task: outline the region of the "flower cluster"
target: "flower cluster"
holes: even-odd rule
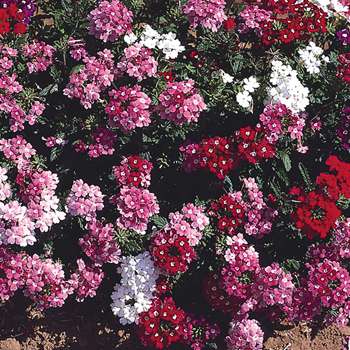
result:
[[[156,76],[158,64],[152,54],[152,50],[148,48],[144,47],[141,44],[137,43],[124,49],[124,54],[120,61],[116,64],[116,74],[120,77],[123,73],[127,73],[130,77],[134,77],[140,82],[148,77],[152,77]]]
[[[151,217],[159,212],[159,207],[156,196],[152,193],[145,189],[135,187],[123,186],[120,190],[119,196],[114,200],[120,215],[116,222],[118,227],[125,229],[133,230],[141,234],[145,234],[147,229],[147,225]]]
[[[73,182],[70,192],[67,198],[67,208],[70,215],[75,216],[79,216],[83,218],[87,221],[90,221],[96,217],[96,212],[101,210],[104,208],[103,199],[103,195],[99,187],[94,185],[89,185],[80,179]]]
[[[153,168],[152,163],[145,159],[139,156],[135,155],[134,156],[130,156],[123,159],[120,165],[113,167],[113,173],[117,183],[120,186],[127,186],[131,185],[137,187],[149,188],[151,181],[151,172]]]
[[[190,79],[189,80],[177,82],[168,82],[165,90],[159,95],[159,105],[157,106],[157,110],[161,118],[172,121],[177,124],[181,125],[186,123],[197,122],[202,111],[206,109],[206,105],[202,97],[194,86],[195,82]]]
[[[247,350],[263,350],[263,340],[264,334],[259,324],[256,320],[250,319],[242,319],[244,320],[235,321],[231,322],[230,327],[226,341],[229,350],[234,350],[238,349]]]
[[[186,317],[185,312],[181,309],[177,307],[174,301],[171,297],[167,297],[162,300],[158,298],[154,299],[150,309],[140,315],[139,324],[139,332],[142,343],[146,346],[151,346],[157,349],[166,349],[174,343],[178,342],[182,338],[184,331],[184,324]]]
[[[235,162],[233,159],[233,149],[231,141],[229,138],[221,137],[212,137],[214,138],[205,139],[199,144],[188,144],[181,147],[180,150],[183,154],[184,159],[183,166],[186,172],[191,172],[200,169],[207,169],[214,174],[220,179],[224,179],[227,174],[234,168]]]
[[[350,121],[350,107],[346,107],[342,112],[342,114],[337,130],[337,135],[340,140],[341,144],[341,145],[345,150],[349,150],[350,148],[350,137],[349,133]]]
[[[44,42],[33,42],[32,44],[26,44],[23,48],[23,55],[30,60],[27,64],[28,72],[31,73],[43,72],[47,70],[51,66],[53,62],[53,57],[55,52],[55,48],[49,45]]]
[[[281,103],[283,104],[294,113],[305,111],[305,109],[309,104],[309,89],[303,86],[297,76],[297,71],[293,70],[290,65],[286,65],[281,61],[275,59],[272,63],[272,72],[270,78],[270,82],[272,86],[268,92],[268,102],[277,103]]]
[[[151,99],[141,90],[141,86],[136,85],[131,88],[125,87],[126,86],[121,87],[117,90],[113,90],[109,92],[110,100],[105,109],[107,115],[109,119],[109,125],[112,127],[117,127],[126,132],[130,132],[137,128],[148,126],[151,122],[150,115],[150,109]]]
[[[215,32],[219,29],[227,17],[225,14],[224,9],[226,4],[225,0],[188,0],[183,7],[183,11],[188,17],[190,24],[195,28],[200,25]]]
[[[296,196],[300,204],[296,209],[293,215],[296,227],[304,232],[310,239],[317,235],[321,238],[326,238],[330,230],[335,227],[336,221],[342,213],[342,201],[350,199],[350,193],[348,188],[350,179],[350,164],[341,161],[335,156],[331,156],[325,161],[332,173],[322,173],[317,177],[316,182],[317,186],[316,190],[306,193],[299,188],[292,188],[291,195]]]
[[[159,275],[148,252],[145,252],[136,256],[123,257],[119,268],[119,272],[121,275],[121,281],[114,286],[114,291],[111,296],[113,301],[111,305],[112,311],[118,317],[121,324],[125,324],[138,323],[142,321],[142,316],[139,315],[146,312],[151,308],[152,302],[156,288],[156,282]]]
[[[257,80],[256,77],[252,76],[243,80],[243,84],[242,91],[237,94],[236,99],[237,103],[243,108],[248,108],[252,105],[253,99],[251,95],[260,85]]]
[[[82,106],[86,109],[90,109],[95,102],[99,100],[102,92],[111,85],[114,79],[114,57],[110,50],[104,49],[103,51],[99,51],[96,56],[82,55],[83,66],[79,67],[79,71],[72,73],[69,78],[69,82],[63,92],[67,96],[72,99],[75,98],[79,99]]]
[[[139,42],[137,37],[134,33],[124,36],[124,40],[128,45],[136,43],[144,47],[151,49],[159,49],[164,54],[166,59],[176,59],[180,53],[184,51],[185,47],[181,45],[181,43],[176,37],[176,33],[171,32],[164,34],[160,34],[149,25],[145,25],[145,27],[140,37]]]
[[[133,18],[133,13],[124,6],[123,3],[117,0],[111,0],[105,1],[105,0],[100,2],[98,6],[92,11],[90,13],[88,17],[89,23],[89,33],[99,39],[105,42],[109,41],[113,42],[123,35],[131,31]]]
[[[349,84],[350,82],[350,53],[347,53],[339,55],[338,59],[339,63],[338,67],[337,76],[342,79],[345,83]]]
[[[258,34],[261,35],[262,27],[262,22],[267,22],[271,19],[272,12],[268,10],[260,8],[255,5],[248,5],[244,9],[244,10],[239,13],[239,17],[244,21],[239,27],[240,32],[244,33],[250,30],[254,30],[258,31]]]
[[[261,39],[264,45],[270,46],[271,45],[277,43],[289,44],[295,41],[301,41],[306,40],[310,37],[311,33],[325,33],[327,30],[327,16],[325,12],[314,4],[307,0],[300,1],[292,0],[288,1],[287,4],[282,1],[273,1],[267,0],[267,9],[271,11],[272,13],[270,18],[262,23],[262,35]]]
[[[20,1],[4,0],[0,5],[0,35],[12,33],[17,34],[15,35],[24,34],[27,30],[27,23],[34,11],[35,7],[34,1],[30,1],[32,8],[30,11],[24,11],[18,7]]]
[[[323,49],[315,44],[315,43],[311,41],[304,49],[299,49],[298,51],[302,63],[309,74],[316,74],[320,73],[320,69],[321,65],[325,62],[329,62],[329,58],[328,57],[323,55]]]
[[[85,254],[93,261],[97,264],[101,265],[105,263],[110,263],[117,264],[120,259],[121,251],[118,244],[115,239],[115,232],[114,228],[112,224],[108,224],[104,225],[99,220],[93,220],[88,223],[88,227],[89,233],[79,239],[79,244]]]

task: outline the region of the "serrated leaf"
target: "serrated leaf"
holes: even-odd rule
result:
[[[158,229],[161,229],[165,227],[168,223],[167,219],[159,215],[153,215],[151,219],[152,222],[156,225]]]

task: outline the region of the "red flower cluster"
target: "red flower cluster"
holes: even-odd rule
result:
[[[268,46],[277,43],[289,44],[297,40],[308,40],[312,33],[323,33],[327,32],[327,14],[321,9],[312,3],[306,0],[300,2],[296,0],[266,0],[265,4],[268,10],[272,11],[272,17],[268,20],[263,22],[261,27],[262,33],[262,40],[263,44]]]
[[[310,239],[317,235],[321,238],[325,238],[330,230],[334,227],[336,221],[341,214],[341,210],[338,208],[340,200],[346,200],[350,198],[350,164],[340,161],[336,156],[331,156],[327,159],[326,163],[334,174],[321,173],[316,180],[317,190],[306,194],[297,188],[292,189],[290,193],[297,196],[297,199],[301,202],[293,215],[297,228],[302,230]]]
[[[201,143],[197,144],[190,144],[184,147],[180,147],[180,151],[184,153],[184,166],[186,171],[191,171],[203,168],[207,169],[214,174],[220,179],[224,179],[227,174],[234,168],[235,162],[233,159],[233,152],[232,141],[226,137],[212,137],[214,138],[203,139]]]
[[[210,207],[209,215],[218,219],[217,226],[219,230],[224,232],[230,235],[234,235],[239,227],[242,226],[245,214],[245,210],[243,206],[231,195],[227,194],[215,201],[212,201]]]
[[[8,33],[12,32],[16,34],[21,34],[25,33],[27,28],[23,22],[24,18],[25,20],[23,12],[19,10],[16,4],[12,3],[6,8],[0,8],[0,35],[8,34]]]
[[[151,251],[156,267],[157,265],[165,274],[174,275],[178,273],[187,271],[189,265],[196,257],[196,253],[192,246],[191,247],[186,236],[178,236],[175,230],[167,230],[159,231],[153,239]]]
[[[242,128],[235,132],[235,138],[237,145],[237,150],[240,158],[246,160],[250,163],[255,164],[264,159],[268,159],[274,157],[275,153],[275,147],[270,143],[268,141],[264,133],[262,132],[260,124],[257,124],[255,128],[250,127],[246,127]]]
[[[347,53],[339,55],[338,60],[339,63],[337,73],[337,77],[341,78],[343,81],[349,84],[350,84],[350,53]]]
[[[222,279],[219,274],[213,274],[215,273],[209,275],[204,281],[203,289],[205,297],[211,307],[216,310],[221,311],[225,313],[232,313],[233,311],[237,311],[238,307],[237,308],[237,303],[232,300],[234,299],[230,297],[225,290]]]
[[[182,337],[184,333],[184,328],[186,315],[184,311],[176,306],[174,301],[171,297],[167,297],[163,300],[156,298],[153,300],[151,308],[146,312],[142,313],[139,318],[139,332],[142,343],[146,346],[151,346],[157,349],[169,349],[170,345],[179,341]]]
[[[126,186],[131,185],[137,187],[142,187],[147,188],[150,184],[151,176],[150,176],[153,166],[151,162],[136,155],[125,158],[120,165],[113,167],[113,172],[119,186]]]

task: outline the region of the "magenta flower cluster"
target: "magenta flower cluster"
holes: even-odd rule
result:
[[[86,53],[82,58],[83,66],[79,68],[79,71],[74,72],[70,75],[69,82],[63,92],[67,96],[72,99],[75,98],[79,99],[82,106],[86,109],[90,109],[95,102],[99,100],[103,91],[111,85],[114,78],[114,57],[110,50],[104,49],[103,51],[99,51],[96,56],[88,56]]]
[[[33,101],[29,109],[25,110],[21,105],[21,100],[18,95],[24,91],[24,87],[17,81],[17,76],[14,72],[11,75],[11,71],[18,62],[14,60],[19,56],[17,50],[11,48],[0,44],[0,89],[2,93],[0,95],[0,112],[3,112],[9,116],[10,124],[10,129],[14,132],[16,132],[24,129],[24,125],[27,121],[31,125],[35,124],[38,117],[42,115],[46,106],[37,100]],[[24,57],[25,55],[25,49],[24,51]]]
[[[190,79],[189,80],[177,82],[168,82],[166,88],[159,97],[159,105],[157,106],[157,110],[161,118],[172,121],[179,125],[198,121],[200,113],[206,109],[206,105],[202,97],[194,86],[195,82]]]
[[[151,100],[145,93],[141,91],[141,86],[135,85],[132,87],[121,86],[118,90],[112,90],[109,92],[110,100],[105,109],[107,115],[109,119],[109,126],[119,128],[124,132],[129,132],[137,128],[148,126],[151,122],[150,115],[150,108]]]
[[[143,46],[137,43],[124,49],[124,54],[120,61],[116,64],[116,72],[117,76],[122,76],[123,73],[125,73],[132,77],[136,78],[139,82],[149,77],[155,77],[157,72],[158,63],[155,59],[152,54],[152,50]]]
[[[53,62],[53,57],[55,53],[55,48],[41,41],[34,41],[33,43],[27,44],[23,46],[23,56],[30,60],[27,64],[28,72],[33,73],[43,72],[47,70],[51,66]]]
[[[88,17],[89,23],[89,34],[94,36],[99,39],[105,42],[113,42],[125,34],[130,32],[132,27],[133,15],[131,11],[121,2],[117,0],[111,0],[109,1],[101,1],[97,7],[92,11],[90,13]]]
[[[117,264],[120,259],[121,251],[117,242],[116,243],[115,234],[116,234],[114,228],[112,224],[104,224],[97,220],[93,220],[88,223],[88,228],[89,232],[81,238],[79,240],[79,244],[85,254],[95,263],[99,265],[106,263],[110,263]]]
[[[148,190],[135,187],[123,186],[120,190],[120,192],[115,201],[115,203],[120,214],[120,217],[118,218],[116,223],[118,227],[129,230],[133,230],[141,234],[145,234],[149,220],[153,215],[159,213],[159,207],[156,196]]]
[[[188,0],[183,7],[183,11],[188,17],[190,24],[195,28],[200,25],[206,28],[215,32],[221,27],[223,23],[227,18],[224,11],[226,4],[226,0]]]

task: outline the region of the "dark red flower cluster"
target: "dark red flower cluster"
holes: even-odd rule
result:
[[[330,156],[326,162],[333,174],[322,173],[316,178],[317,189],[309,193],[304,193],[300,188],[294,188],[289,192],[293,195],[297,196],[297,200],[301,202],[297,208],[293,215],[297,228],[302,230],[309,238],[313,238],[315,235],[321,238],[325,238],[329,232],[334,226],[336,221],[340,216],[342,212],[339,208],[340,201],[350,199],[350,164],[341,161],[335,156]]]
[[[338,60],[339,63],[337,73],[337,77],[341,78],[343,81],[349,84],[350,84],[350,53],[347,53],[339,55]]]
[[[133,155],[126,158],[122,161],[120,165],[113,167],[113,173],[116,179],[119,186],[126,186],[131,185],[137,187],[142,187],[146,188],[150,186],[151,174],[153,167],[152,163],[145,159],[144,159],[137,155]]]
[[[219,230],[231,235],[237,234],[237,230],[244,223],[245,211],[244,207],[230,194],[226,194],[217,200],[211,202],[210,206],[209,215],[217,219],[217,226]]]
[[[218,274],[213,273],[208,275],[204,282],[203,287],[204,295],[209,304],[214,310],[221,311],[225,313],[231,313],[238,309],[237,302],[234,302],[232,297],[229,296],[225,290],[221,276]]]
[[[197,144],[190,144],[179,149],[184,154],[184,169],[189,172],[202,168],[208,169],[212,173],[216,175],[220,179],[224,179],[227,174],[234,168],[235,162],[233,159],[233,150],[232,141],[226,137],[212,137],[214,138],[203,139],[201,143]]]
[[[185,320],[186,316],[184,311],[176,306],[174,301],[171,297],[167,297],[163,300],[156,298],[153,300],[152,305],[148,311],[141,314],[139,318],[139,322],[138,329],[142,343],[146,346],[151,346],[157,349],[169,349],[170,345],[179,341],[182,337],[184,333]]]
[[[179,236],[176,232],[176,230],[169,229],[157,232],[153,239],[151,251],[156,267],[157,265],[165,274],[174,275],[178,273],[187,271],[189,265],[196,257],[196,253],[193,247],[189,243],[188,238],[184,236]]]
[[[268,20],[263,22],[261,27],[262,33],[262,40],[263,44],[268,46],[277,43],[289,44],[297,40],[304,41],[309,39],[312,33],[323,33],[327,32],[327,14],[317,6],[309,1],[305,0],[301,1],[293,0],[266,0],[265,2],[266,8],[272,12],[271,18]]]
[[[0,35],[11,33],[18,34],[22,34],[26,32],[27,28],[26,24],[24,23],[25,17],[23,11],[19,11],[19,9],[16,4],[12,3],[6,8],[0,8]]]
[[[242,128],[235,132],[235,140],[237,144],[237,149],[239,158],[243,159],[251,163],[255,164],[264,159],[268,159],[274,157],[275,153],[275,147],[270,143],[268,141],[265,135],[262,131],[261,125],[257,124],[255,128],[250,127],[246,127]]]

